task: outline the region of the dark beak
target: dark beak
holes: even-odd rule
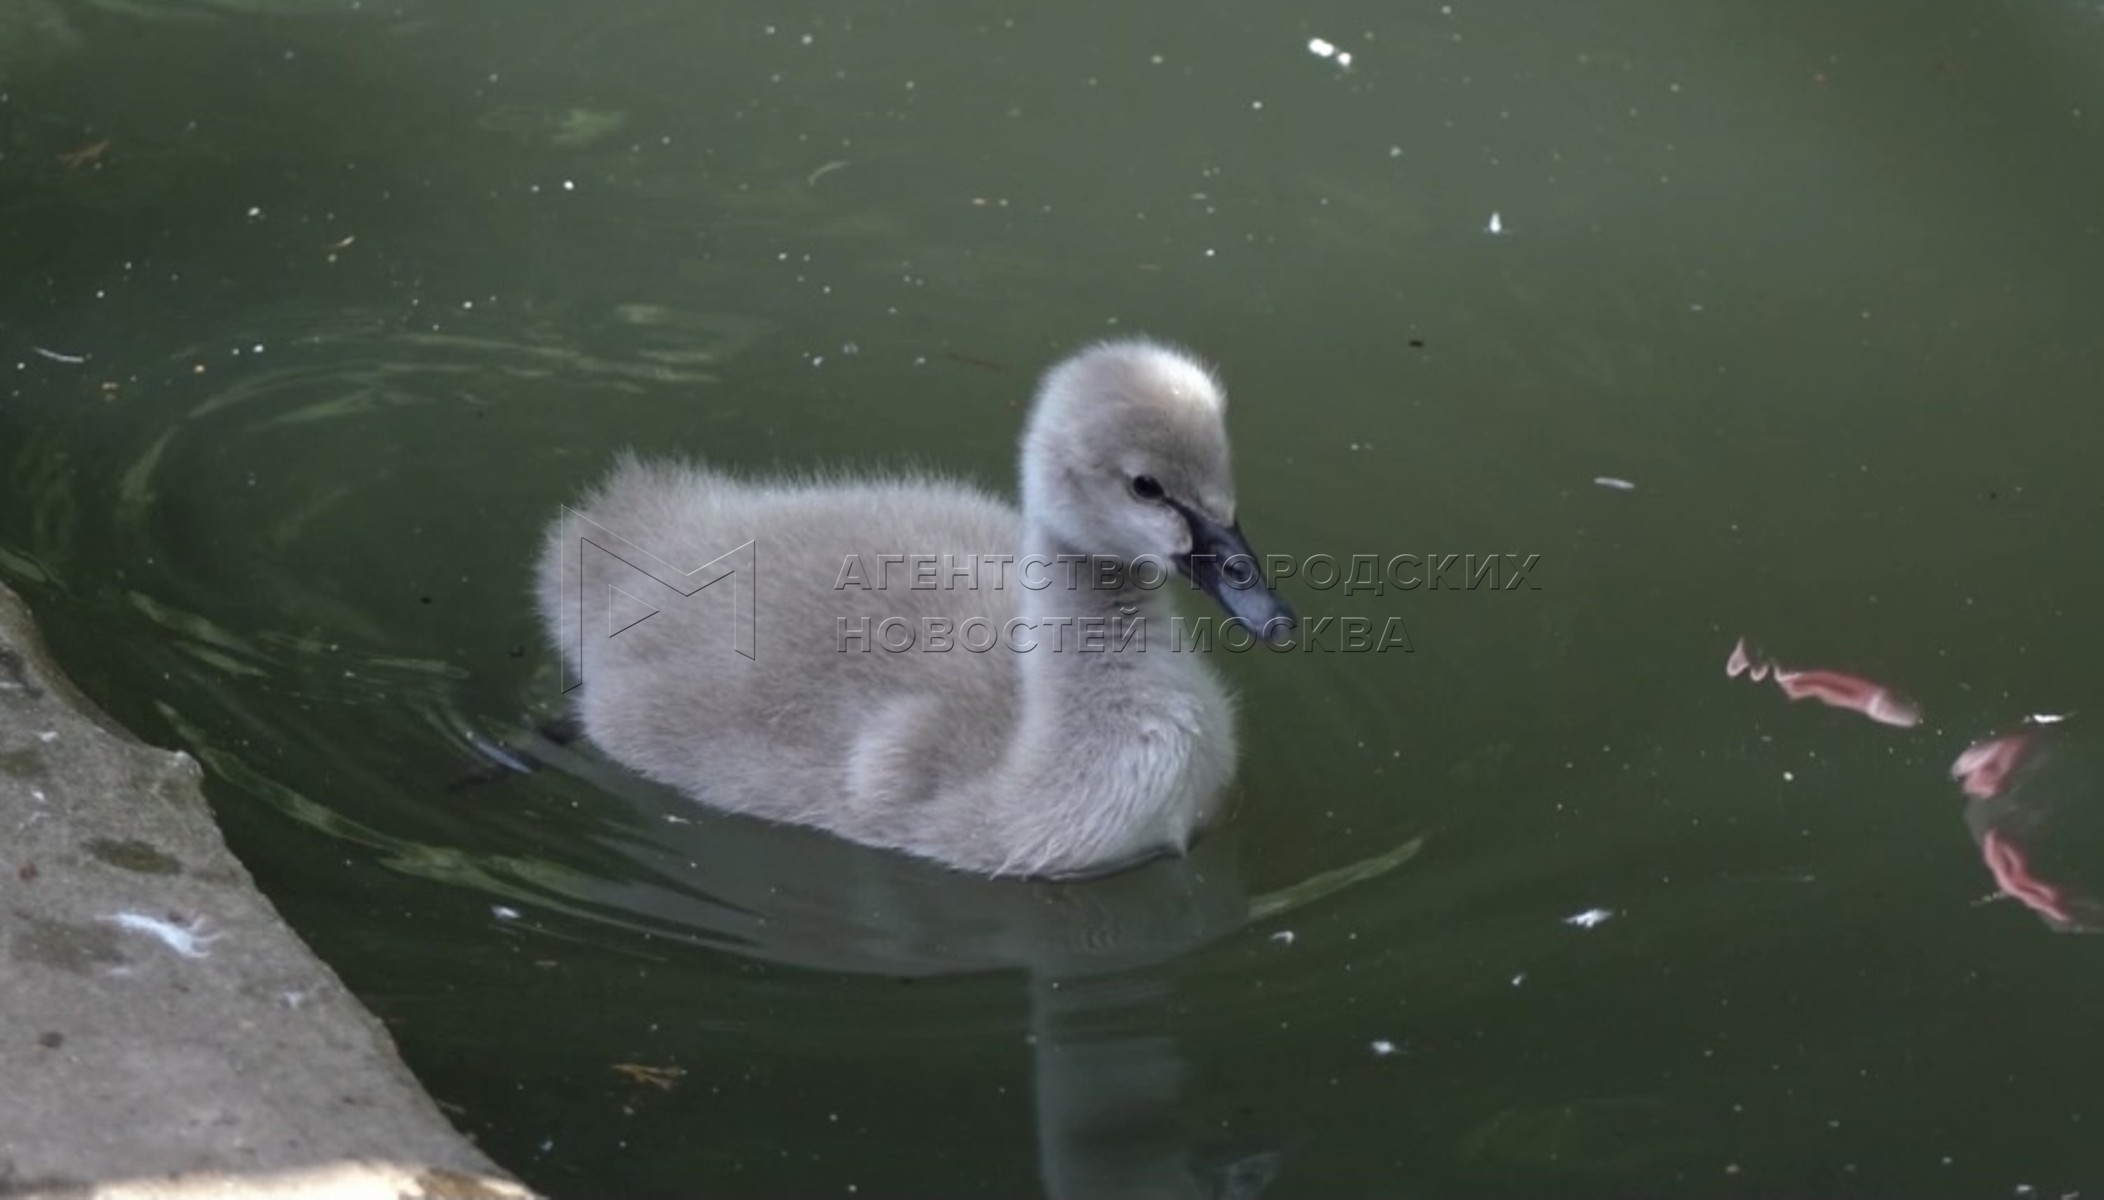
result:
[[[1245,622],[1255,636],[1275,646],[1284,647],[1292,641],[1296,619],[1291,609],[1265,583],[1255,555],[1237,524],[1226,527],[1183,505],[1175,506],[1186,519],[1192,535],[1192,552],[1175,560],[1178,568],[1234,618]]]

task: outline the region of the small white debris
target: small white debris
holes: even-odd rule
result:
[[[1295,943],[1296,935],[1292,930],[1280,930],[1269,935],[1269,941],[1289,946]]]
[[[1563,923],[1580,929],[1591,929],[1605,922],[1616,915],[1613,910],[1595,907],[1565,918]]]
[[[246,216],[250,219],[257,219],[263,217],[263,210],[258,206],[251,206],[247,211]]]
[[[1613,490],[1626,491],[1632,491],[1636,489],[1636,485],[1631,481],[1617,477],[1602,476],[1594,478],[1592,482],[1597,486]]]
[[[70,365],[79,365],[88,362],[86,355],[76,355],[52,350],[39,346],[32,345],[31,349],[37,354],[49,360]]]
[[[1503,228],[1500,214],[1494,211],[1490,216],[1485,228],[1485,232],[1492,235],[1499,235],[1503,233]]]
[[[684,817],[671,814],[663,814],[662,819],[669,824],[688,825],[693,823],[691,819]]]
[[[279,993],[279,999],[287,1007],[295,1011],[301,1009],[306,1001],[312,993],[312,989],[299,989],[295,990],[286,990]]]
[[[58,739],[59,735],[56,731],[40,731],[36,736],[40,742],[48,744],[54,742]]]
[[[1376,1039],[1370,1043],[1370,1048],[1376,1057],[1384,1057],[1392,1055],[1397,1052],[1397,1046],[1391,1041],[1384,1039]]]
[[[2074,713],[2038,713],[2029,715],[2026,719],[2032,724],[2047,725],[2056,724],[2067,720]]]
[[[1334,61],[1338,66],[1348,69],[1352,63],[1353,57],[1349,51],[1343,51],[1324,38],[1315,37],[1308,40],[1307,47],[1310,53],[1322,58]]]
[[[517,920],[521,915],[518,910],[502,905],[492,905],[491,912],[496,919],[506,921]]]
[[[1526,972],[1519,972],[1512,976],[1510,982],[1511,986],[1516,988],[1522,985],[1526,978]]]
[[[201,920],[195,929],[188,929],[167,920],[127,911],[105,916],[100,919],[131,931],[142,933],[160,940],[172,950],[185,957],[202,959],[207,956],[206,946],[221,936],[204,934]]]

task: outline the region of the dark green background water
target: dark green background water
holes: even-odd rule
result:
[[[1276,1196],[1987,1196],[2103,1189],[2104,948],[1994,902],[1945,768],[1969,740],[2032,712],[2095,706],[2104,371],[2104,9],[2091,2],[1210,3],[1041,5],[278,0],[0,0],[0,578],[27,594],[79,681],[142,735],[201,755],[228,838],[285,914],[389,1025],[416,1072],[496,1157],[556,1197],[1037,1195],[1042,1159],[1197,1156]],[[1246,699],[1242,795],[1213,888],[1266,892],[1423,836],[1411,863],[1249,929],[1181,918],[1150,893],[986,891],[807,836],[719,820],[586,765],[459,791],[464,729],[510,737],[556,702],[525,579],[541,527],[620,445],[699,452],[729,465],[923,461],[1004,487],[1033,373],[1087,337],[1140,329],[1183,340],[1219,361],[1231,389],[1244,525],[1268,553],[1540,553],[1536,589],[1359,594],[1286,585],[1303,613],[1404,618],[1414,654],[1239,657],[1223,663]],[[1895,731],[1722,675],[1741,632],[1794,664],[1857,669],[1912,692],[1929,719]],[[1039,914],[1106,913],[1114,975],[1064,983],[1076,1013],[1055,1012]],[[1111,1133],[1061,1142],[1041,1115],[1102,1112]],[[623,1077],[619,1062],[684,1070],[664,1091]],[[1317,35],[1353,54],[1349,70],[1307,51]],[[1596,905],[1617,915],[1590,931],[1562,919]]]

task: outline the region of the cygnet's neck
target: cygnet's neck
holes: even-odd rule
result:
[[[1088,552],[1069,543],[1041,525],[1026,521],[1022,549],[1017,561],[1018,585],[1024,587],[1019,606],[1023,619],[1032,622],[1040,648],[1054,651],[1041,657],[1033,650],[1025,659],[1025,678],[1049,668],[1055,673],[1093,672],[1123,638],[1128,627],[1144,618],[1148,626],[1159,626],[1154,614],[1169,611],[1155,590],[1137,587],[1124,560]],[[1167,636],[1166,628],[1149,628],[1133,635],[1135,640],[1145,635]],[[1043,580],[1045,587],[1028,586]],[[1108,570],[1099,574],[1099,563]]]
[[[1186,754],[1163,742],[1199,736],[1201,700],[1192,693],[1184,656],[1170,653],[1166,582],[1154,590],[1137,587],[1123,565],[1107,580],[1095,574],[1095,558],[1027,519],[1016,582],[1050,579],[1044,588],[1025,587],[1018,607],[1037,646],[1018,655],[1020,702],[1013,738],[992,778],[997,817],[1033,861],[1018,861],[1013,868],[1030,872],[1063,871],[1148,853],[1179,836],[1188,778]]]

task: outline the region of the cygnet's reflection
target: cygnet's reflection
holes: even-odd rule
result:
[[[1029,996],[1040,1176],[1052,1200],[1172,1200],[1258,1196],[1275,1173],[1279,1157],[1261,1147],[1208,1147],[1187,1102],[1188,1064],[1168,1020],[1171,984],[1148,968],[1196,951],[1259,919],[1284,913],[1408,861],[1418,842],[1255,898],[1243,889],[1231,826],[1201,841],[1188,857],[1159,859],[1113,875],[1081,882],[1026,882],[983,879],[808,831],[714,813],[584,754],[542,741],[533,757],[626,799],[640,820],[611,847],[635,865],[627,881],[594,880],[572,899],[650,922],[653,931],[781,965],[892,976],[934,976],[1012,969],[1025,973]]]

